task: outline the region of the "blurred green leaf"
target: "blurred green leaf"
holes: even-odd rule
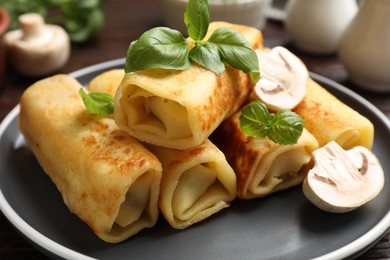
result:
[[[68,33],[72,42],[76,42],[80,43],[89,40],[102,30],[104,23],[104,12],[102,8],[102,4],[104,0],[0,0],[0,7],[4,8],[9,13],[11,20],[10,31],[19,28],[18,18],[22,13],[33,12],[43,15],[48,23],[53,23],[62,26]],[[49,15],[51,9],[56,9],[59,11],[59,15],[53,17]]]
[[[47,14],[47,10],[45,2],[48,0],[33,0],[35,1],[27,0],[0,0],[0,7],[1,7],[5,10],[6,10],[10,17],[11,21],[9,29],[12,30],[19,28],[19,25],[18,18],[21,14],[29,12],[33,12],[38,13],[44,16],[48,15]]]

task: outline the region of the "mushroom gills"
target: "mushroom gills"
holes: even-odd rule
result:
[[[307,68],[295,55],[285,48],[280,46],[278,46],[268,51],[255,50],[261,63],[260,66],[261,79],[256,83],[251,99],[263,101],[270,110],[277,111],[284,109],[292,109],[300,103],[306,95],[307,83],[309,75]]]
[[[326,211],[337,213],[347,212],[355,209],[367,203],[376,197],[380,192],[384,185],[384,175],[382,167],[377,157],[368,149],[362,146],[358,146],[346,151],[336,142],[333,141],[313,152],[313,156],[315,164],[313,168],[308,173],[303,185],[303,191],[306,197],[316,206]]]

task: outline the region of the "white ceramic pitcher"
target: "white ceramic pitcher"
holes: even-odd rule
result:
[[[338,52],[340,60],[348,71],[350,79],[358,85],[363,88],[377,92],[390,92],[390,0],[366,0],[362,2],[359,12],[349,26],[341,40]]]
[[[286,17],[286,27],[293,41],[297,48],[308,53],[323,54],[330,54],[336,52],[340,40],[345,30],[358,11],[358,6],[356,0],[290,0],[286,7],[287,16]]]

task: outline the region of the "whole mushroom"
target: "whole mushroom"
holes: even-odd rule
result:
[[[70,53],[70,43],[69,36],[61,26],[45,24],[43,17],[39,14],[35,13],[27,13],[19,16],[19,21],[21,29],[11,31],[5,34],[4,39],[5,48],[8,61],[23,75],[36,77],[43,76],[54,72],[60,69],[68,60]]]
[[[306,197],[315,205],[321,209],[329,212],[340,213],[351,211],[365,204],[375,198],[380,192],[384,185],[384,175],[382,167],[378,159],[371,151],[364,147],[359,146],[346,151],[339,145],[333,141],[313,152],[313,156],[315,165],[308,173],[303,185],[303,191]]]

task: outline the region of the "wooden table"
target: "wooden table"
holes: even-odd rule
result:
[[[85,44],[72,46],[72,53],[68,63],[59,73],[68,73],[82,68],[91,65],[113,59],[123,58],[130,42],[136,39],[147,29],[163,24],[159,2],[155,0],[117,0],[105,2],[104,6],[106,13],[106,23],[102,32],[93,40]],[[283,45],[289,48],[301,58],[312,72],[325,76],[350,88],[362,95],[374,104],[390,118],[390,94],[376,94],[360,90],[349,81],[347,73],[335,55],[325,56],[313,56],[302,53],[295,49],[281,22],[275,21],[268,21],[267,26],[263,30],[266,46],[271,47],[279,45]],[[0,259],[43,259],[47,258],[23,239],[6,220],[4,216],[0,213]],[[37,79],[26,78],[15,72],[12,68],[8,68],[4,85],[0,90],[0,122],[17,103],[22,92]],[[390,233],[387,233],[381,240],[358,259],[390,259]]]

